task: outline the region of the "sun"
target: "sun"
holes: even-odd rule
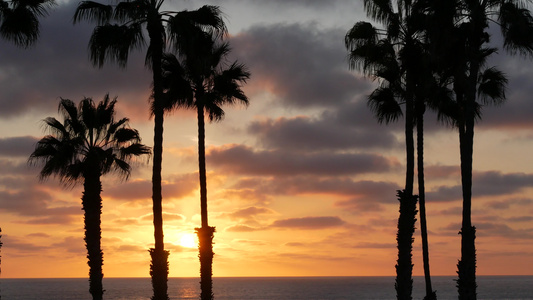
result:
[[[194,234],[187,233],[182,235],[180,240],[180,244],[182,247],[191,248],[196,248],[197,246],[197,236]]]

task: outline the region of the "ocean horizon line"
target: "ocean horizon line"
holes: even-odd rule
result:
[[[387,278],[396,277],[396,275],[323,275],[297,276],[285,275],[283,276],[213,276],[213,278],[226,278],[230,279],[235,278],[235,279],[244,278],[312,278],[355,278],[359,277],[364,278]],[[87,277],[0,277],[0,281],[2,279],[23,279],[25,280],[36,279],[90,279]],[[515,275],[497,274],[492,274],[490,275],[476,275],[476,277],[533,277],[533,274],[528,275],[520,274]],[[137,277],[110,277],[104,276],[104,279],[151,279],[151,276]],[[175,276],[167,278],[171,279],[175,278],[180,279],[188,279],[201,278],[198,276]],[[457,277],[457,275],[433,275],[430,277]],[[424,277],[424,275],[413,275],[413,277]]]

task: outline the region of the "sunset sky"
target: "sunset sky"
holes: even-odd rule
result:
[[[214,253],[214,276],[370,276],[395,274],[396,246],[395,238],[398,208],[395,192],[403,186],[405,162],[402,122],[388,126],[377,124],[365,103],[376,83],[348,69],[343,37],[356,21],[366,20],[361,1],[285,0],[255,1],[249,0],[167,1],[167,10],[195,9],[206,3],[220,6],[225,15],[233,50],[230,57],[246,64],[253,76],[244,89],[250,100],[249,107],[225,107],[226,119],[206,126],[209,213],[211,226],[216,226]],[[150,73],[144,66],[144,52],[133,53],[125,71],[112,64],[96,70],[88,60],[87,46],[94,24],[71,24],[77,1],[60,1],[42,23],[41,39],[32,49],[22,50],[0,39],[0,226],[2,230],[2,277],[86,277],[88,273],[83,235],[83,213],[81,209],[81,186],[66,190],[55,178],[38,182],[39,167],[29,167],[26,160],[43,134],[42,118],[56,116],[60,96],[77,102],[87,96],[99,102],[106,93],[118,97],[117,117],[130,117],[130,126],[139,130],[145,144],[153,146],[153,122],[149,114]],[[477,229],[478,275],[532,275],[533,250],[533,61],[520,57],[509,57],[503,50],[488,63],[497,66],[509,76],[508,102],[500,107],[487,107],[476,129],[474,156],[473,222]],[[186,241],[200,225],[196,117],[193,111],[177,111],[167,116],[164,124],[163,185],[164,228],[166,247],[170,252],[170,277],[199,276],[197,250]],[[130,181],[122,182],[114,175],[103,176],[102,239],[105,277],[149,277],[149,248],[154,245],[151,206],[151,160],[136,161]],[[431,269],[433,275],[454,275],[460,252],[461,205],[458,136],[454,130],[437,122],[433,114],[426,114],[426,180]],[[414,275],[422,275],[420,232],[415,232]],[[493,41],[499,45],[498,31],[494,31]]]

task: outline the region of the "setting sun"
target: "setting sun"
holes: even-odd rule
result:
[[[188,234],[183,234],[181,238],[180,239],[180,244],[182,247],[191,248],[196,248],[197,246],[197,238],[195,234],[191,234],[187,233]]]

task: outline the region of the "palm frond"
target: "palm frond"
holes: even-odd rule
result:
[[[150,8],[150,2],[143,0],[135,0],[131,1],[123,1],[118,3],[114,10],[113,17],[116,21],[123,23],[132,21],[137,22],[145,21],[146,15]]]
[[[384,123],[388,124],[395,121],[400,118],[403,114],[400,105],[397,100],[392,89],[383,87],[380,87],[376,89],[369,95],[367,104],[372,112],[373,112],[379,123]]]
[[[31,10],[24,7],[16,7],[12,9],[8,8],[1,11],[1,15],[0,35],[5,39],[14,43],[15,45],[26,48],[33,44],[38,38],[40,34],[39,23],[36,15]]]
[[[114,135],[114,140],[115,144],[120,145],[126,143],[127,143],[136,142],[134,143],[140,142],[140,137],[138,131],[134,129],[124,127],[117,129]]]
[[[117,98],[111,99],[106,95],[102,101],[96,106],[91,98],[83,98],[78,107],[69,99],[60,99],[59,111],[64,117],[63,123],[51,117],[45,119],[44,123],[52,133],[44,137],[38,142],[28,161],[31,164],[44,163],[40,175],[41,180],[51,176],[56,176],[66,185],[73,185],[81,180],[89,173],[103,175],[114,170],[121,170],[124,166],[114,166],[116,155],[122,156],[119,163],[125,162],[132,156],[137,156],[150,153],[150,148],[140,144],[140,137],[136,130],[125,127],[127,118],[114,122],[114,108]]]
[[[74,14],[73,19],[73,23],[75,24],[81,21],[86,21],[95,22],[99,25],[104,25],[109,23],[113,15],[113,9],[111,5],[105,5],[97,2],[91,1],[81,1],[78,5]]]
[[[131,157],[132,156],[150,155],[151,153],[151,148],[145,145],[138,143],[133,143],[129,145],[130,146],[120,148],[119,150],[120,154],[119,157],[123,158],[122,159]]]
[[[525,55],[533,55],[533,18],[528,8],[518,6],[514,1],[504,1],[499,10],[499,20],[504,38],[504,48],[512,53],[519,53]]]
[[[113,137],[117,130],[129,122],[129,119],[127,118],[123,118],[115,122],[111,122],[108,127],[106,131],[106,135],[104,139],[105,141],[106,142],[107,142]]]
[[[95,66],[102,67],[107,62],[116,62],[121,67],[125,67],[127,63],[129,52],[135,49],[139,49],[145,45],[145,41],[142,31],[142,27],[138,24],[134,23],[129,26],[123,25],[113,25],[109,24],[96,27],[92,35],[89,43],[90,59]]]
[[[12,3],[16,3],[18,5],[16,6],[25,7],[30,10],[34,14],[39,17],[44,17],[48,15],[49,11],[48,10],[52,8],[56,4],[54,0],[19,0],[17,1],[12,1]]]
[[[217,6],[212,6],[206,5],[195,11],[181,11],[168,19],[167,33],[170,39],[171,44],[178,53],[183,51],[187,44],[181,42],[184,40],[197,44],[198,39],[205,39],[206,35],[210,41],[212,36],[216,39],[224,37],[227,33],[227,28],[221,16],[222,14],[220,10]]]
[[[503,72],[499,71],[494,66],[483,71],[480,75],[479,80],[478,91],[478,95],[481,100],[483,104],[491,104],[498,105],[504,102],[506,97],[505,92],[507,86],[508,80]]]
[[[364,0],[364,7],[369,17],[374,20],[384,24],[388,24],[391,18],[394,13],[392,6],[392,2],[389,0]]]

